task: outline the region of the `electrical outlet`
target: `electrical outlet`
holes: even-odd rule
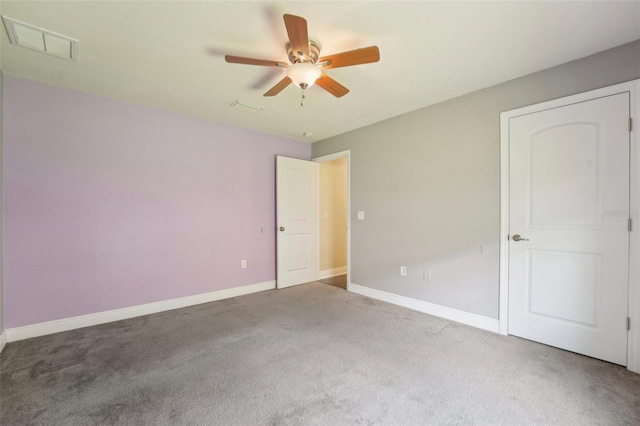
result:
[[[245,259],[241,260],[241,268],[245,269],[246,267],[247,269],[247,260],[243,260]]]
[[[400,266],[400,275],[402,276],[406,276],[407,274],[407,270],[406,266]]]

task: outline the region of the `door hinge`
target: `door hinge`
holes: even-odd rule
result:
[[[626,329],[629,330],[630,330],[630,317],[627,317],[626,320]]]
[[[631,132],[632,130],[632,119],[633,118],[629,117],[628,122],[628,131]]]
[[[628,231],[631,232],[632,230],[632,218],[628,218]]]

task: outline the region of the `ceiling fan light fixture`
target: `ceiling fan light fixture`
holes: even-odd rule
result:
[[[305,89],[312,86],[322,75],[322,70],[313,64],[300,62],[294,64],[287,69],[287,75],[297,87]]]

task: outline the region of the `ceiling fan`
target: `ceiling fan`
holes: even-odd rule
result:
[[[315,83],[336,97],[341,97],[347,94],[349,90],[326,74],[323,70],[369,63],[380,61],[379,50],[377,46],[368,47],[326,56],[320,57],[320,46],[318,42],[308,37],[307,22],[303,17],[286,14],[283,16],[289,39],[287,46],[287,52],[291,65],[278,61],[258,59],[227,55],[225,57],[226,62],[251,65],[286,68],[288,73],[282,80],[264,94],[264,96],[275,96],[292,83],[304,90]]]

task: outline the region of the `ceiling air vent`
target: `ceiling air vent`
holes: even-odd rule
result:
[[[76,62],[78,53],[78,40],[73,39],[62,35],[11,19],[5,16],[2,16],[11,44],[49,54],[58,57]]]
[[[246,111],[253,112],[258,112],[264,109],[264,107],[239,100],[236,100],[229,105],[232,106],[232,107]]]

